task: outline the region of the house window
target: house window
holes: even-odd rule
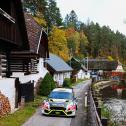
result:
[[[33,72],[37,72],[37,60],[35,59],[31,59],[30,71]]]
[[[6,68],[7,66],[6,55],[4,55],[0,53],[0,77],[5,77],[6,75]]]
[[[62,80],[63,74],[64,73],[60,73],[59,76],[59,80]]]
[[[67,76],[66,72],[65,74],[64,72],[64,78],[68,77]]]
[[[57,78],[57,74],[54,75],[54,79],[56,82]]]
[[[85,75],[87,75],[87,72],[85,72]]]

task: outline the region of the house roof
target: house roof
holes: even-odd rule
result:
[[[57,72],[58,72],[72,71],[73,70],[64,60],[57,56],[53,54],[48,55],[50,56],[50,58],[44,61],[51,67],[51,68]]]
[[[88,61],[93,62],[93,61],[96,62],[101,61],[99,62],[103,61],[101,62],[106,61],[110,61],[108,59],[104,58],[95,59],[89,58],[87,59],[87,57],[85,58],[81,61],[86,62],[88,60]]]
[[[29,42],[30,48],[30,52],[37,52],[38,44],[39,44],[39,40],[41,36],[42,27],[33,19],[32,15],[25,13],[25,20],[27,32]]]
[[[40,57],[46,58],[49,57],[48,43],[48,39],[47,35],[45,31],[35,20],[32,15],[28,14],[29,13],[24,13],[25,18],[25,22],[27,33],[26,33],[28,37],[29,50],[18,51],[14,51],[11,53],[15,58],[17,53],[17,57],[19,56],[23,57],[22,56],[25,55],[24,57],[29,56],[27,57],[31,57],[30,55],[38,56],[37,55]]]
[[[34,53],[39,54],[39,56],[44,58],[49,57],[48,42],[48,38],[47,33],[46,33],[44,28],[37,23],[33,17],[33,16],[27,13],[25,13],[25,21],[27,30],[28,40],[29,40],[30,52]]]
[[[88,63],[88,69],[91,70],[115,70],[117,68],[118,62],[116,61],[110,61],[107,59],[87,59],[89,60],[85,59],[84,58],[83,63],[87,66]]]

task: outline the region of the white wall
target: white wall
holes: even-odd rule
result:
[[[53,77],[54,78],[54,82],[55,80],[59,85],[60,87],[62,85],[65,78],[70,78],[71,72],[62,72],[58,73],[55,73]]]
[[[7,97],[8,97],[11,107],[11,112],[14,110],[15,106],[15,90],[16,92],[15,85],[15,79],[13,78],[3,78],[1,79],[0,80],[0,89],[1,93]]]
[[[85,79],[85,78],[89,79],[90,77],[90,73],[88,72],[86,72],[82,70],[80,70],[77,74],[77,78],[80,79]]]
[[[39,75],[43,78],[46,74],[48,71],[44,66],[44,62],[43,58],[40,58],[39,61],[37,70],[39,71]]]
[[[40,78],[44,78],[44,77],[48,71],[44,66],[44,61],[42,57],[41,59],[40,57],[39,62],[37,67],[38,73],[34,74],[26,75],[25,76],[23,72],[14,72],[12,73],[12,77],[19,77],[19,81],[22,83],[25,83],[29,81],[34,81],[34,86],[36,86],[36,84],[39,79]]]
[[[80,79],[84,79],[85,73],[83,70],[80,70],[77,74],[77,78]]]

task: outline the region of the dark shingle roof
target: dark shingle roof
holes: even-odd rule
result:
[[[27,31],[28,38],[30,47],[30,52],[32,52],[36,53],[37,52],[37,48],[38,46],[40,36],[42,28],[34,19],[32,16],[32,15],[25,13],[25,20]]]
[[[45,62],[52,68],[57,72],[61,72],[70,71],[74,70],[64,61],[62,61],[64,60],[59,57],[53,54],[50,54],[49,57],[51,57],[47,60]]]

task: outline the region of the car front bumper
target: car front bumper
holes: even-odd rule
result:
[[[63,116],[71,117],[75,117],[75,112],[77,111],[71,110],[73,111],[61,110],[53,110],[45,109],[47,110],[42,109],[41,112],[43,115],[50,115]]]

